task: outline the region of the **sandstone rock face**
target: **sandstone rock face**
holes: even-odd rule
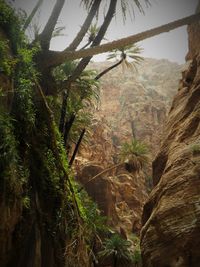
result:
[[[144,267],[196,267],[200,266],[200,255],[199,251],[200,243],[200,136],[200,45],[200,38],[199,23],[189,26],[189,52],[187,58],[191,60],[188,69],[184,71],[177,95],[175,96],[164,131],[162,146],[153,164],[153,176],[155,188],[151,192],[149,200],[145,205],[143,215],[143,226],[141,236],[141,244]]]
[[[114,165],[120,161],[118,156],[121,145],[124,141],[130,141],[134,134],[137,139],[142,140],[148,144],[153,155],[157,151],[160,133],[170,105],[172,95],[178,85],[181,67],[177,64],[164,60],[145,59],[138,71],[139,72],[122,71],[121,67],[116,68],[101,78],[101,101],[99,109],[95,112],[89,144],[83,145],[76,160],[77,177],[88,193],[97,203],[103,215],[107,215],[109,224],[113,226],[119,231],[124,228],[127,233],[139,233],[141,226],[141,217],[143,206],[148,196],[146,178],[151,175],[151,170],[150,166],[145,170],[146,174],[141,170],[134,172],[129,172],[122,166],[104,173],[97,178],[88,183],[90,179],[107,168]],[[113,63],[107,62],[102,63],[93,63],[92,68],[101,71]],[[152,156],[150,154],[150,162]]]
[[[82,166],[81,171],[78,175],[78,179],[84,187],[92,199],[97,203],[102,215],[107,216],[107,223],[113,227],[120,232],[120,229],[122,229],[129,233],[133,232],[138,234],[141,228],[141,221],[142,209],[145,202],[148,196],[146,188],[145,179],[144,175],[141,169],[136,172],[130,173],[125,169],[123,164],[118,168],[111,172],[103,173],[93,180],[92,178],[105,170],[98,165],[90,163],[86,163],[88,164]]]
[[[101,78],[101,104],[96,116],[102,116],[112,131],[112,138],[121,142],[129,141],[133,136],[149,145],[152,155],[154,156],[158,150],[163,124],[165,120],[173,97],[177,89],[179,80],[180,80],[182,67],[176,63],[169,62],[168,60],[159,60],[148,58],[142,62],[137,71],[132,71],[127,69],[123,71],[121,67],[114,69]],[[99,72],[112,64],[109,62],[105,63],[93,63],[92,67],[97,69]]]

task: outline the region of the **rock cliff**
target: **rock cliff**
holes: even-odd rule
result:
[[[160,60],[146,58],[137,69],[137,71],[132,71],[128,69],[123,70],[120,66],[102,77],[101,82],[101,106],[96,116],[102,116],[107,121],[109,126],[112,131],[113,137],[116,141],[120,140],[121,143],[130,139],[134,136],[149,145],[151,151],[153,155],[157,152],[159,145],[161,131],[173,97],[176,91],[183,67],[177,64],[164,59]],[[100,71],[112,63],[93,63],[92,67],[93,67]]]
[[[127,232],[139,233],[141,226],[141,217],[143,206],[148,196],[148,179],[151,179],[151,171],[150,164],[146,167],[145,172],[142,170],[135,172],[128,172],[123,165],[119,167],[106,172],[89,182],[90,179],[107,168],[119,162],[119,153],[121,145],[124,141],[130,141],[134,136],[139,139],[148,144],[150,152],[149,161],[156,152],[158,147],[163,124],[171,102],[173,93],[177,88],[182,67],[177,64],[165,60],[145,59],[137,72],[123,71],[120,66],[102,77],[101,84],[101,102],[99,108],[95,113],[89,144],[83,146],[76,161],[76,168],[78,171],[77,177],[85,187],[90,196],[97,202],[103,214],[107,216],[110,224],[117,229],[125,228]],[[95,68],[99,72],[108,67],[111,63],[105,62],[103,63],[93,63],[91,68]]]
[[[200,191],[200,128],[199,124],[200,120],[200,32],[199,23],[188,26],[189,40],[189,52],[187,58],[189,67],[182,73],[182,79],[179,86],[178,92],[175,97],[166,123],[161,148],[153,164],[153,179],[155,187],[152,191],[149,199],[144,208],[143,217],[143,226],[141,236],[141,244],[144,266],[147,267],[187,267],[196,267],[200,266],[200,255],[199,251],[200,243],[200,199],[199,195]]]

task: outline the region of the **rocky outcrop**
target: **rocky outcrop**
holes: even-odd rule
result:
[[[97,203],[102,215],[107,217],[107,223],[115,229],[120,232],[120,229],[123,229],[127,234],[132,232],[138,234],[141,228],[141,218],[143,206],[148,196],[145,182],[145,178],[141,169],[136,172],[129,173],[125,168],[125,164],[120,164],[120,166],[113,170],[106,172],[102,172],[105,170],[97,164],[88,163],[83,165],[80,172],[77,177],[80,182],[86,190],[92,199]],[[101,175],[97,175],[101,173]],[[93,177],[98,176],[95,178]]]
[[[116,140],[120,140],[121,143],[125,141],[130,141],[133,136],[148,144],[153,157],[155,155],[159,147],[162,127],[171,104],[172,98],[176,92],[179,81],[181,77],[181,71],[183,67],[177,64],[164,59],[160,60],[146,58],[141,64],[136,71],[128,69],[123,70],[120,66],[112,70],[101,78],[101,104],[96,116],[104,118],[112,131],[112,137]],[[97,69],[100,72],[112,63],[106,62],[102,63],[93,63],[92,67]]]
[[[118,67],[101,78],[101,101],[99,109],[95,111],[89,143],[83,144],[76,161],[77,178],[85,188],[90,196],[96,201],[103,215],[108,216],[108,223],[113,226],[119,231],[124,228],[127,233],[139,233],[141,226],[141,217],[143,206],[148,197],[147,182],[147,178],[150,179],[151,175],[150,165],[145,171],[129,172],[122,166],[107,172],[88,182],[94,176],[111,166],[116,165],[119,161],[119,153],[121,144],[125,141],[130,141],[134,136],[139,139],[148,144],[153,155],[156,152],[159,144],[159,137],[162,130],[162,126],[169,108],[169,104],[173,93],[177,87],[181,68],[178,64],[163,60],[145,59],[136,73],[129,70],[122,72],[122,68]],[[99,72],[106,68],[110,63],[105,61],[104,63],[93,63],[91,68],[95,68]]]
[[[141,236],[141,244],[144,266],[147,267],[198,267],[200,264],[200,256],[199,252],[200,242],[200,199],[199,195],[200,191],[200,113],[200,39],[199,22],[188,27],[189,37],[189,52],[187,58],[189,61],[189,66],[183,73],[178,92],[174,99],[165,128],[161,148],[153,164],[153,178],[155,187],[151,193],[150,197],[144,208],[143,217],[143,226]]]

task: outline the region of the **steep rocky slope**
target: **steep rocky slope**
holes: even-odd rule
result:
[[[129,232],[139,233],[141,226],[141,217],[143,206],[148,197],[147,182],[151,175],[151,171],[150,164],[152,156],[156,153],[163,124],[171,102],[171,97],[178,85],[180,74],[182,67],[177,64],[165,60],[145,59],[136,73],[129,70],[123,71],[120,66],[102,77],[101,84],[101,102],[98,110],[95,111],[95,117],[93,123],[92,136],[88,144],[82,148],[76,161],[77,176],[88,192],[97,203],[102,211],[109,219],[109,223],[117,229],[125,228]],[[142,170],[128,172],[124,165],[106,172],[89,182],[90,179],[107,168],[119,162],[119,153],[121,146],[124,141],[129,141],[133,138],[133,135],[137,138],[148,144],[150,152],[149,159],[149,166],[146,167],[145,172]],[[93,63],[91,67],[101,71],[113,63],[105,62],[103,63]]]
[[[151,193],[149,200],[144,207],[143,220],[143,227],[141,237],[141,243],[144,265],[146,267],[162,267],[166,266],[171,267],[196,267],[200,266],[200,255],[199,251],[200,243],[200,143],[200,128],[199,124],[200,120],[200,33],[199,22],[188,27],[189,39],[189,52],[187,56],[190,64],[187,70],[183,72],[183,76],[177,93],[173,101],[169,116],[165,127],[161,149],[156,158],[153,164],[153,178],[155,187]]]
[[[144,60],[138,68],[138,71],[132,71],[128,69],[123,70],[120,66],[102,77],[101,81],[102,85],[101,92],[101,104],[98,115],[103,116],[108,123],[113,132],[113,137],[121,142],[128,140],[134,135],[137,138],[148,144],[153,155],[157,152],[163,123],[165,119],[172,101],[172,97],[176,92],[178,83],[181,76],[181,70],[184,68],[176,63],[172,63],[167,60],[158,60],[149,58]],[[92,66],[100,71],[112,63],[97,63]]]

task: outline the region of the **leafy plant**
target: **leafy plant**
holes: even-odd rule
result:
[[[107,58],[108,60],[113,59],[115,59],[119,61],[120,63],[120,60],[123,68],[123,69],[126,67],[130,69],[136,70],[136,65],[140,63],[143,59],[142,55],[141,57],[140,55],[142,51],[142,48],[135,44],[131,45],[130,45],[120,48],[121,49],[116,49],[112,51],[109,54]]]
[[[84,49],[93,42],[99,30],[99,27],[97,27],[97,23],[93,24],[92,24],[88,30],[87,35],[87,40],[88,38],[87,43],[80,49]]]
[[[17,62],[17,59],[11,57],[11,55],[9,53],[8,41],[4,41],[0,40],[0,72],[2,72],[9,76],[13,73],[14,68]]]
[[[13,52],[16,54],[17,52],[18,47],[19,47],[24,39],[24,35],[21,30],[21,22],[19,18],[15,13],[15,11],[6,4],[6,1],[0,0],[0,25],[2,28],[6,33],[10,41],[10,44]]]
[[[131,242],[122,238],[117,234],[113,234],[109,239],[107,238],[103,243],[103,250],[99,252],[99,257],[103,258],[107,258],[112,257],[113,261],[113,267],[117,267],[119,263],[120,264],[124,264],[124,266],[127,266],[127,264],[133,262],[133,255],[132,255],[130,250],[131,244]]]
[[[143,143],[135,139],[133,139],[130,143],[126,142],[123,144],[122,145],[121,149],[120,156],[123,161],[129,160],[133,162],[133,163],[136,167],[136,169],[138,168],[142,168],[148,161],[149,160],[148,155],[148,150],[147,146]]]
[[[196,154],[200,153],[200,143],[196,143],[192,145],[191,146],[191,151],[194,153],[192,154]]]
[[[140,264],[142,259],[141,258],[140,240],[139,237],[134,234],[131,234],[130,237],[131,242],[132,240],[133,245],[131,249],[133,257],[133,262],[136,264]]]
[[[84,70],[81,74],[72,84],[70,89],[66,87],[67,91],[67,99],[65,109],[66,107],[65,125],[67,128],[70,127],[70,129],[66,129],[69,131],[69,136],[67,137],[68,141],[75,143],[80,134],[81,130],[86,127],[88,128],[91,123],[91,121],[94,109],[97,107],[99,100],[99,82],[94,79],[96,72],[92,70]],[[77,62],[69,61],[54,69],[53,73],[58,85],[63,81],[67,80],[73,72],[77,66]],[[72,117],[74,118],[72,125],[68,125]]]

